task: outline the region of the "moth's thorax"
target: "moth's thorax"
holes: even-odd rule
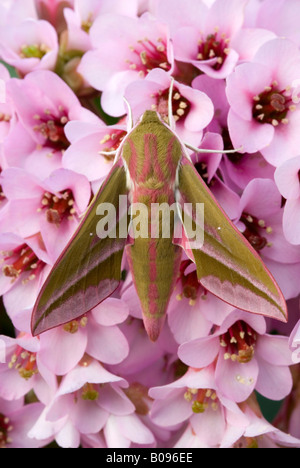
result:
[[[161,190],[165,187],[174,188],[177,168],[180,161],[182,152],[181,145],[175,134],[160,120],[156,112],[146,110],[140,122],[129,135],[124,142],[122,153],[122,157],[127,166],[130,178],[134,188],[144,189],[154,191]]]

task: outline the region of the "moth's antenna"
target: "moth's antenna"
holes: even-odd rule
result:
[[[133,123],[133,115],[131,107],[129,103],[125,97],[123,97],[123,99],[127,107],[128,111],[127,128],[127,132],[130,132],[133,128],[134,124]]]
[[[168,123],[172,131],[173,130],[174,132],[175,128],[175,121],[173,115],[173,108],[172,103],[174,84],[174,79],[175,78],[171,77],[170,88],[169,86],[168,105]]]
[[[187,143],[184,143],[185,146],[190,149],[197,153],[216,153],[229,154],[238,152],[243,151],[243,146],[240,147],[236,149],[228,150],[221,150],[223,149],[217,150],[210,149],[198,148],[193,146]]]

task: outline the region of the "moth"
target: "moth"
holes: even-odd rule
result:
[[[32,334],[37,335],[49,329],[80,317],[96,306],[115,291],[121,280],[123,255],[126,250],[127,259],[142,310],[144,325],[150,339],[154,341],[158,338],[164,322],[169,301],[177,279],[183,252],[195,263],[198,280],[204,288],[236,308],[286,321],[287,311],[285,300],[277,284],[257,253],[226,215],[192,164],[186,146],[176,135],[172,118],[171,100],[169,97],[169,120],[168,124],[154,111],[147,110],[130,130],[117,151],[112,169],[96,195],[74,235],[55,263],[38,296],[32,315]],[[162,205],[173,207],[171,214],[163,224],[161,214],[152,218],[151,207],[157,208]],[[200,219],[196,208],[200,203],[204,208],[204,217]],[[110,206],[114,216],[100,217]],[[134,216],[132,205],[139,207],[139,216]],[[167,223],[169,230],[168,236],[162,231]],[[189,234],[200,233],[196,240]]]

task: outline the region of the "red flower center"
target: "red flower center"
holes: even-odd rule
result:
[[[40,210],[45,210],[48,223],[59,225],[65,218],[72,219],[76,211],[74,207],[74,199],[72,191],[68,189],[63,191],[58,195],[54,195],[46,191],[41,202],[42,208],[41,206]]]
[[[218,70],[221,68],[230,50],[228,47],[229,40],[224,34],[220,34],[217,32],[208,35],[206,38],[199,39],[198,44],[198,49],[197,60],[204,60],[215,59],[215,64],[211,66],[213,69]]]
[[[13,250],[9,252],[2,252],[4,262],[9,262],[4,265],[2,270],[5,276],[12,278],[12,281],[16,280],[21,274],[28,272],[30,273],[28,277],[24,282],[34,279],[44,266],[44,262],[40,260],[30,247],[24,243]]]
[[[260,123],[268,123],[276,126],[280,123],[284,124],[288,123],[287,115],[289,111],[293,111],[297,108],[292,99],[290,89],[279,90],[277,82],[275,80],[270,86],[266,86],[264,90],[259,94],[253,97],[252,115],[255,120]]]
[[[248,324],[243,321],[238,321],[228,329],[229,330],[220,337],[220,342],[221,346],[225,348],[224,360],[230,359],[233,361],[237,361],[240,363],[245,363],[250,362],[254,354],[254,349],[256,341],[257,336],[255,332]]]
[[[180,300],[184,297],[188,299],[191,306],[195,304],[197,298],[200,290],[202,294],[202,298],[205,299],[206,297],[206,292],[199,282],[197,276],[196,270],[193,270],[192,272],[185,274],[187,267],[192,264],[192,260],[185,260],[181,262],[179,277],[181,284],[182,289],[182,293],[177,296],[177,299]]]
[[[64,128],[68,120],[67,114],[62,107],[59,110],[59,116],[54,116],[49,110],[45,110],[45,114],[43,117],[36,114],[34,117],[35,120],[40,122],[32,128],[37,132],[41,134],[45,139],[45,145],[50,147],[56,150],[65,150],[70,144],[65,135]]]
[[[243,223],[245,225],[245,229],[243,233],[244,236],[256,251],[260,251],[266,246],[271,246],[271,244],[263,234],[272,234],[272,228],[266,225],[265,221],[263,219],[259,219],[254,216],[250,215],[249,213],[243,212],[240,219]]]
[[[109,133],[108,133],[101,139],[100,143],[101,145],[105,145],[101,150],[99,153],[101,153],[107,161],[108,162],[109,162],[113,161],[115,156],[113,154],[111,155],[103,155],[102,152],[113,152],[117,150],[127,133],[125,130],[121,130],[115,129],[114,130]]]
[[[172,95],[172,111],[173,117],[176,122],[180,120],[183,121],[189,112],[191,107],[190,101],[180,94],[178,88],[174,87]],[[156,104],[152,104],[152,109],[157,111],[168,124],[168,111],[169,91],[169,87],[163,91],[159,92],[154,96],[156,100]]]
[[[17,345],[15,352],[12,356],[8,366],[10,369],[14,369],[18,370],[19,375],[26,380],[30,379],[34,375],[38,373],[36,362],[36,353],[25,350],[21,347]]]
[[[0,413],[0,448],[5,448],[11,441],[10,437],[9,439],[9,434],[13,428],[11,424],[10,419],[6,416],[4,414]]]
[[[146,38],[138,41],[135,47],[130,45],[130,49],[133,54],[132,56],[132,60],[126,58],[126,63],[128,64],[130,69],[138,71],[142,77],[149,73],[152,69],[156,68],[160,68],[166,71],[169,71],[171,67],[167,57],[167,50],[165,41],[161,38],[157,39],[156,43]]]

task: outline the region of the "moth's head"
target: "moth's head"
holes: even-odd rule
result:
[[[146,110],[142,116],[140,118],[139,123],[146,124],[162,123],[162,119],[161,118],[157,112],[152,110]]]

